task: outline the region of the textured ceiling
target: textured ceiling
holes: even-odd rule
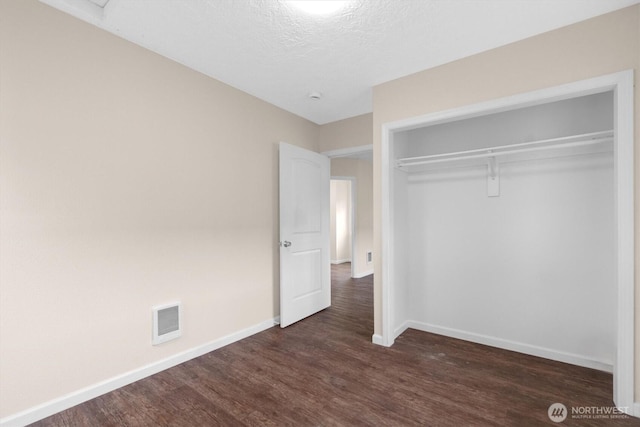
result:
[[[109,0],[103,10],[95,0],[40,0],[126,39],[314,122],[322,124],[370,112],[372,104],[372,87],[381,83],[640,2],[640,0],[351,0],[343,10],[333,16],[312,16],[304,14],[283,0]],[[307,95],[314,90],[323,94],[322,100],[312,100]]]

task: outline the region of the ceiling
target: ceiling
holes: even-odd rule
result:
[[[343,10],[331,15],[307,15],[283,0],[40,0],[46,3],[137,44],[318,124],[322,124],[370,112],[372,108],[372,87],[378,84],[634,4],[640,0],[349,0]],[[309,97],[311,92],[318,92],[323,96],[318,101]]]

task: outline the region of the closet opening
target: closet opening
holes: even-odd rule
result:
[[[408,327],[610,372],[614,375],[613,399],[618,407],[632,409],[634,376],[633,183],[633,72],[625,72],[383,125],[382,146],[382,337],[376,340],[389,347]]]

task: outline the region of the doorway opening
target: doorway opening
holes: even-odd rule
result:
[[[338,180],[348,180],[351,184],[351,225],[352,229],[351,238],[351,277],[357,279],[373,274],[374,263],[373,250],[373,165],[372,146],[362,146],[345,149],[341,149],[322,153],[331,159],[331,179]],[[346,258],[333,257],[331,261],[338,261]]]
[[[332,177],[330,183],[330,257],[332,265],[349,263],[351,272],[351,277],[354,277],[354,269],[353,256],[356,252],[355,245],[356,240],[355,213],[355,207],[356,203],[355,194],[355,178],[351,177]]]

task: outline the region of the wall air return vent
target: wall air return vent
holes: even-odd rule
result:
[[[182,331],[182,312],[180,302],[172,303],[153,307],[153,329],[152,344],[157,345],[179,337]]]

